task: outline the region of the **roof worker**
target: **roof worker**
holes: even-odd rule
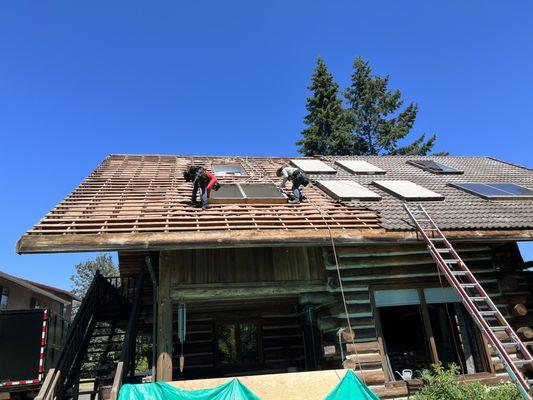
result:
[[[309,181],[305,173],[301,169],[289,166],[281,166],[276,172],[277,177],[282,177],[282,181],[280,187],[282,189],[284,189],[287,181],[292,181],[292,191],[294,195],[294,199],[291,199],[290,203],[298,203],[304,199],[299,186],[308,186]]]
[[[198,189],[201,189],[201,205],[202,209],[208,209],[208,201],[212,189],[216,191],[219,189],[220,185],[215,175],[201,166],[189,165],[183,173],[184,179],[188,182],[193,182],[193,186],[191,202],[194,207],[201,207],[197,200]]]

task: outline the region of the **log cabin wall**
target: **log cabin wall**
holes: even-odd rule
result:
[[[202,304],[214,300],[231,311],[231,304],[253,299],[258,307],[250,313],[261,319],[261,312],[269,313],[289,310],[301,316],[304,305],[312,305],[316,308],[320,356],[317,368],[339,368],[341,361],[337,330],[347,326],[331,247],[291,248],[245,248],[166,251],[159,254],[168,268],[169,294],[174,308],[181,301],[190,304]],[[373,298],[376,290],[403,288],[422,288],[441,287],[436,267],[423,244],[398,243],[337,247],[339,263],[351,324],[354,330],[357,356],[352,345],[345,343],[342,349],[351,353],[345,367],[362,367],[372,385],[381,385],[392,378],[386,365],[385,348],[378,309]],[[527,310],[533,309],[533,301],[521,258],[516,243],[471,243],[454,243],[459,253],[515,329],[526,339],[533,340],[533,320]],[[191,326],[190,335],[198,334],[201,338],[192,339],[198,349],[191,348],[187,366],[194,366],[194,354],[207,352],[198,350],[212,340],[207,338],[214,325],[214,319],[205,315],[206,309],[190,309]],[[505,371],[493,353],[486,356],[491,361],[486,369],[504,377]],[[135,269],[135,264],[129,256],[121,254],[121,275]],[[290,343],[283,336],[299,335],[289,329],[278,335],[279,342],[271,347],[279,350]],[[290,368],[304,368],[296,356],[286,364],[273,366],[272,371]],[[282,298],[287,310],[269,310],[268,301]],[[278,319],[279,327],[300,325],[296,330],[301,332],[301,318],[290,319],[284,322]],[[201,366],[211,365],[199,356],[196,370],[204,372]],[[178,349],[173,348],[174,374],[176,372]],[[295,345],[292,341],[297,353],[301,342]],[[174,309],[172,318],[174,325],[176,313]],[[193,331],[198,327],[200,333]]]

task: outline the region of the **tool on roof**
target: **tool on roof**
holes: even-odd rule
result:
[[[533,358],[525,346],[480,284],[421,204],[417,204],[416,208],[411,208],[404,202],[405,209],[426,243],[430,254],[437,264],[449,283],[456,291],[460,297],[466,309],[470,314],[497,354],[509,375],[518,388],[525,400],[533,400],[530,392],[533,381],[525,376],[520,367],[527,365],[533,366]],[[522,358],[513,359],[511,353],[515,353]]]

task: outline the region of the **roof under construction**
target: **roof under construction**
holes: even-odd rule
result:
[[[530,240],[533,227],[533,201],[520,199],[491,201],[460,190],[450,185],[459,182],[493,182],[512,183],[533,189],[533,172],[529,169],[485,157],[405,157],[401,156],[300,158],[179,156],[173,155],[110,155],[74,190],[18,241],[17,248],[18,253],[192,247],[234,245],[266,245],[296,243],[323,243],[331,238],[351,243],[365,239],[380,240],[398,240],[414,233],[402,206],[404,199],[387,189],[392,181],[409,181],[413,184],[407,190],[421,186],[427,193],[438,193],[423,204],[441,227],[449,231],[476,230],[472,235],[481,235],[480,231],[508,231],[501,234]],[[207,211],[189,206],[192,185],[184,180],[182,172],[187,165],[196,164],[211,169],[216,165],[241,166],[243,174],[230,173],[218,178],[221,184],[265,184],[277,182],[276,169],[292,160],[308,160],[313,162],[301,164],[313,169],[308,175],[312,183],[303,190],[309,202],[297,204],[275,201],[214,202]],[[340,201],[313,183],[320,180],[350,180],[377,194],[378,201]],[[461,171],[461,174],[436,174],[407,162],[421,159],[434,161]],[[351,170],[345,165],[356,165],[357,170]],[[351,160],[367,163],[342,163]]]

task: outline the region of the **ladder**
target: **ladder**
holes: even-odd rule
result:
[[[533,380],[526,377],[520,368],[527,365],[533,365],[533,358],[527,349],[483,288],[429,215],[421,204],[411,208],[404,202],[404,207],[423,239],[426,243],[430,254],[449,283],[457,292],[466,308],[499,357],[509,375],[518,388],[525,400],[533,400],[530,391],[533,384]],[[515,353],[522,358],[513,358],[510,353]]]

